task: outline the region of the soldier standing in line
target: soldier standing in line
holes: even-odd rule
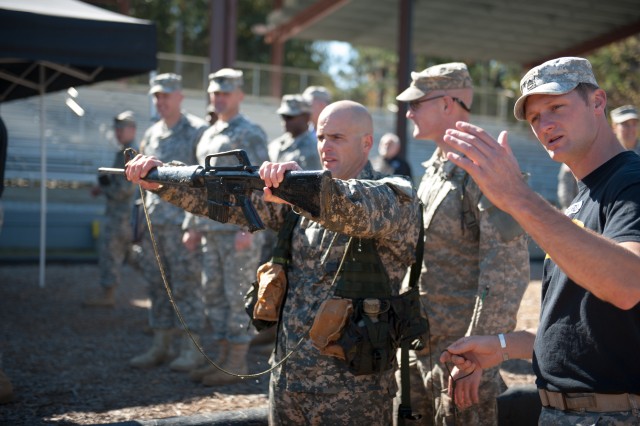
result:
[[[187,229],[184,240],[202,246],[203,261],[202,280],[207,316],[213,328],[216,351],[216,363],[221,364],[224,369],[246,375],[248,370],[246,358],[253,333],[249,328],[244,306],[244,293],[247,286],[255,280],[255,274],[259,264],[263,235],[245,232],[237,225],[225,224],[187,214],[183,228]],[[242,71],[225,68],[210,75],[208,89],[210,100],[219,119],[203,134],[197,148],[197,159],[199,164],[204,164],[206,155],[237,149],[244,149],[253,165],[259,165],[268,160],[267,139],[264,130],[240,113],[240,105],[244,98]],[[202,382],[206,387],[234,383],[239,378],[222,373],[210,365],[190,371],[191,380]],[[238,164],[236,159],[218,157],[210,163],[215,166],[229,166]]]
[[[319,116],[322,110],[331,103],[332,99],[330,92],[324,86],[309,86],[304,90],[302,95],[305,100],[311,104],[311,111],[309,127],[313,134],[315,135]]]
[[[412,178],[410,166],[406,160],[400,156],[401,145],[399,137],[393,133],[385,133],[380,139],[378,147],[378,155],[371,161],[374,169],[388,175],[401,175]]]
[[[283,95],[281,104],[276,113],[280,115],[285,129],[285,133],[276,139],[270,142],[268,147],[270,160],[276,162],[296,161],[304,170],[320,170],[321,166],[317,146],[317,140],[315,135],[309,128],[310,112],[311,108],[309,102],[304,99],[302,95],[297,94]]]
[[[373,122],[370,114],[362,105],[349,101],[340,101],[326,107],[320,116],[318,130],[318,148],[324,169],[330,171],[334,179],[326,179],[317,193],[304,194],[318,206],[318,217],[298,207],[292,207],[273,196],[269,188],[279,186],[287,170],[301,170],[297,163],[264,163],[259,170],[266,187],[264,194],[254,193],[251,199],[265,225],[273,229],[280,229],[292,208],[299,216],[292,231],[288,281],[278,329],[277,346],[271,361],[277,364],[292,351],[292,355],[272,371],[269,395],[269,424],[283,424],[390,425],[392,420],[393,398],[397,388],[394,377],[395,362],[382,371],[354,376],[345,361],[318,350],[308,337],[309,329],[322,303],[335,298],[334,278],[338,275],[340,260],[345,257],[351,236],[356,245],[351,253],[357,252],[361,244],[364,252],[369,240],[375,252],[376,264],[381,267],[388,280],[389,291],[397,296],[408,267],[414,262],[420,230],[419,220],[420,208],[418,200],[410,182],[400,177],[386,178],[373,170],[368,158],[373,142]],[[164,164],[154,158],[139,156],[127,168],[127,177],[165,199],[202,216],[208,215],[206,192],[175,186],[162,186],[140,180],[152,168]],[[246,219],[235,209],[231,209],[232,222],[247,225]]]
[[[185,215],[183,210],[164,201],[153,192],[146,192],[144,201],[150,216],[159,252],[174,299],[188,326],[198,340],[204,324],[204,310],[200,280],[201,262],[201,250],[186,250],[182,242],[183,231],[182,226]],[[146,131],[140,145],[140,152],[170,161],[174,160],[189,164],[196,164],[196,146],[204,130],[208,127],[205,121],[193,115],[180,111],[183,98],[181,76],[174,74],[159,74],[151,82],[150,94],[154,96],[154,103],[161,118]],[[153,335],[153,344],[146,352],[131,359],[129,365],[139,368],[148,368],[169,361],[172,332],[175,327],[181,327],[165,289],[149,235],[145,235],[142,241],[142,249],[145,259],[141,264],[144,276],[148,283],[151,302],[149,320]],[[169,367],[176,371],[190,371],[202,362],[202,355],[185,332],[181,337],[179,356],[170,362]]]
[[[448,63],[430,67],[418,73],[413,72],[411,86],[397,96],[397,100],[409,103],[407,117],[414,122],[413,136],[417,139],[432,140],[438,145],[431,159],[423,164],[426,170],[419,187],[418,194],[424,206],[425,246],[420,288],[424,307],[430,324],[430,339],[424,350],[417,352],[414,362],[421,375],[412,380],[412,399],[415,407],[424,407],[426,414],[423,418],[424,424],[493,425],[497,423],[496,398],[506,387],[497,368],[489,369],[475,379],[480,381],[480,405],[456,415],[454,404],[447,394],[448,374],[437,361],[442,351],[455,340],[469,334],[507,332],[515,328],[517,311],[530,277],[528,251],[525,233],[515,220],[493,205],[483,194],[469,174],[445,158],[449,148],[444,142],[445,131],[459,121],[468,121],[473,95],[472,80],[464,63]]]
[[[83,305],[91,307],[98,306],[113,307],[115,303],[115,290],[121,284],[122,266],[127,257],[131,252],[132,237],[131,216],[134,196],[136,189],[124,176],[110,175],[112,176],[102,175],[99,179],[99,185],[92,189],[92,196],[104,194],[106,198],[106,204],[104,226],[100,236],[98,248],[98,259],[100,275],[99,282],[101,289],[100,294],[91,296],[83,301]],[[136,123],[133,111],[125,111],[114,117],[114,129],[119,148],[114,160],[113,167],[122,168],[124,164],[124,149],[135,146]]]
[[[565,164],[561,164],[558,174],[558,181],[557,192],[558,204],[561,210],[567,209],[578,192],[577,182],[569,167]]]
[[[622,145],[628,150],[634,151],[640,154],[640,144],[638,144],[638,133],[637,135],[639,118],[637,110],[634,105],[625,105],[611,111],[610,116],[614,133]]]

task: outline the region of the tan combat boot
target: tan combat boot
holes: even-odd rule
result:
[[[146,352],[129,360],[130,366],[137,368],[150,368],[161,364],[169,359],[169,348],[171,341],[171,331],[168,329],[154,329],[153,342],[151,348]]]
[[[248,373],[248,368],[246,358],[249,347],[249,343],[243,343],[239,344],[230,344],[226,360],[222,365],[223,369],[231,373],[236,374],[232,375],[217,370],[212,374],[203,377],[202,382],[205,386],[218,386],[236,383],[243,380],[234,375],[238,375],[244,375]]]
[[[229,343],[227,340],[223,339],[215,342],[215,351],[213,354],[212,359],[216,365],[222,366],[226,359],[228,353]],[[196,369],[192,370],[189,374],[190,379],[196,382],[201,382],[204,377],[214,374],[218,369],[214,366],[208,363],[203,367]]]
[[[195,369],[204,363],[205,359],[204,357],[195,344],[186,332],[184,332],[181,337],[180,342],[180,349],[179,356],[169,364],[169,368],[174,371],[182,371],[186,372]],[[192,332],[193,338],[198,345],[200,345],[200,337]]]
[[[86,307],[115,307],[115,287],[102,287],[99,294],[88,298],[83,301],[82,305]]]
[[[12,384],[9,379],[1,369],[0,371],[0,404],[10,402],[13,398],[13,388]]]

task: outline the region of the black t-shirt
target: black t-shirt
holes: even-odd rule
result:
[[[539,327],[534,347],[533,367],[537,377],[536,386],[552,391],[571,392],[624,393],[640,393],[640,304],[629,310],[622,310],[607,302],[603,301],[570,280],[551,259],[547,258],[544,265],[542,288],[542,307]],[[579,192],[566,213],[578,226],[582,226],[617,242],[640,241],[640,156],[632,152],[624,152],[608,161],[579,182]],[[638,282],[640,277],[627,277]]]

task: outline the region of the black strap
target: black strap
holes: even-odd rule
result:
[[[422,416],[419,414],[413,414],[411,404],[410,389],[409,351],[411,342],[405,338],[401,343],[401,365],[400,369],[401,377],[401,401],[398,410],[398,426],[404,426],[406,420],[419,420]],[[422,264],[424,249],[424,229],[422,204],[420,204],[420,225],[419,238],[416,248],[416,258],[410,269],[409,286],[410,289],[416,287],[419,278]]]
[[[285,217],[283,224],[278,233],[278,239],[272,255],[271,262],[282,265],[286,267],[290,263],[291,257],[292,234],[300,216],[292,210],[290,210]]]

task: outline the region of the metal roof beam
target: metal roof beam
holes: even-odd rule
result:
[[[351,0],[319,0],[301,11],[291,18],[284,24],[278,26],[267,32],[265,36],[265,42],[269,44],[278,42],[283,43],[316,22],[321,20],[347,4]]]
[[[567,49],[561,50],[554,53],[530,62],[523,66],[527,68],[530,68],[551,59],[564,56],[572,56],[584,54],[617,41],[631,36],[640,33],[640,20],[629,25],[622,27],[603,35],[578,44]]]

